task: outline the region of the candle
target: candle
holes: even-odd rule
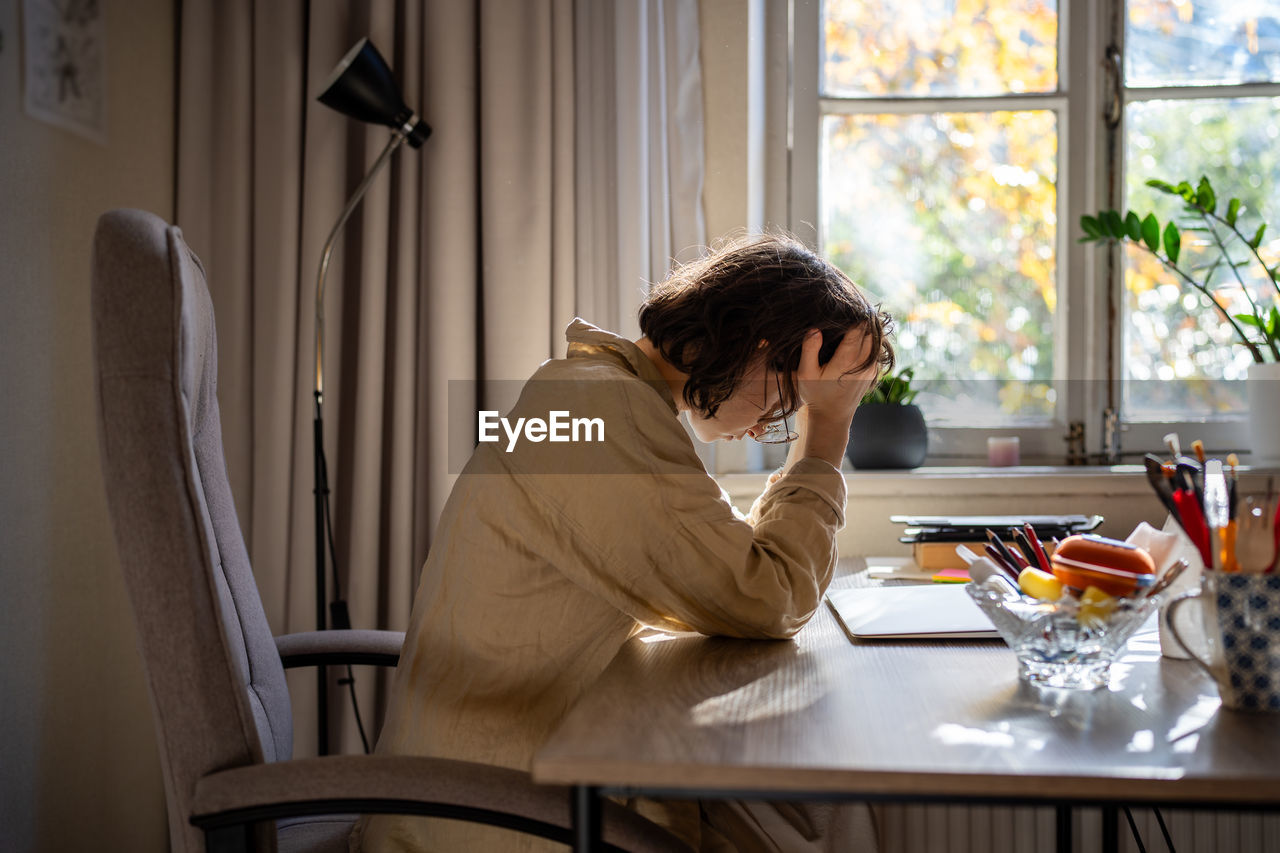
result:
[[[1005,467],[1016,466],[1020,464],[1020,453],[1019,436],[992,436],[987,438],[988,465],[992,467]]]

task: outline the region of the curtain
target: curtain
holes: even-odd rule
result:
[[[407,102],[435,131],[419,151],[403,146],[369,190],[336,245],[326,283],[324,428],[339,579],[355,627],[404,628],[434,525],[460,465],[449,445],[472,440],[450,422],[474,423],[475,411],[564,349],[563,328],[574,315],[634,336],[634,311],[647,283],[662,278],[673,256],[705,243],[701,211],[702,132],[696,0],[436,0],[429,2],[308,3],[243,0],[185,0],[181,3],[177,223],[206,266],[218,324],[220,401],[230,478],[268,619],[277,634],[315,628],[313,472],[314,290],[321,248],[344,204],[388,139],[389,129],[364,125],[319,105],[314,98],[340,57],[367,34],[391,67]],[[297,755],[315,750],[314,676],[291,670]],[[343,686],[329,690],[334,752],[360,748]],[[366,728],[382,717],[386,677],[360,672],[357,689]]]

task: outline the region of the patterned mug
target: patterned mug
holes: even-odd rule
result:
[[[1200,589],[1179,596],[1169,604],[1166,617],[1168,626],[1175,640],[1192,659],[1209,673],[1217,683],[1223,706],[1234,710],[1280,712],[1280,574],[1221,573],[1216,571],[1203,574]],[[1191,651],[1178,631],[1174,616],[1180,604],[1199,598],[1209,660],[1204,660]]]

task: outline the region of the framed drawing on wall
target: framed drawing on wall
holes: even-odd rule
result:
[[[102,144],[106,144],[106,123],[103,0],[23,0],[24,66],[24,106],[28,115],[82,135]]]

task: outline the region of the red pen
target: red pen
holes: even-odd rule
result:
[[[1194,491],[1180,489],[1173,492],[1173,498],[1181,520],[1182,527],[1201,555],[1206,569],[1212,569],[1214,566],[1211,554],[1208,529],[1201,508]]]

